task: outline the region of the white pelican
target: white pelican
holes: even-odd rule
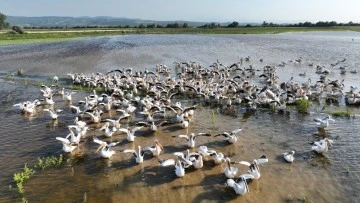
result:
[[[135,124],[135,125],[140,126],[145,126],[150,128],[150,130],[154,132],[157,131],[157,128],[167,123],[169,123],[169,122],[165,120],[166,121],[163,121],[159,123],[159,121],[156,125],[154,121],[148,122],[141,121]]]
[[[201,154],[195,154],[197,155],[193,155],[188,159],[192,162],[192,166],[193,165],[195,169],[199,169],[203,167],[203,159]]]
[[[100,113],[94,112],[95,113],[85,112],[85,114],[87,114],[91,116],[91,121],[92,119],[93,123],[98,123],[102,120],[101,119]]]
[[[72,94],[75,94],[75,92],[65,92],[63,96],[63,100],[68,101],[72,101]]]
[[[159,160],[159,161],[163,167],[173,165],[175,166],[175,173],[177,177],[184,177],[185,175],[185,169],[182,162],[179,160],[182,158],[177,158],[179,159],[175,161],[174,159],[170,159],[163,161]]]
[[[336,121],[329,116],[331,115],[327,115],[324,119],[317,118],[313,119],[318,122],[318,124],[317,122],[318,127],[323,129],[328,127],[329,125],[329,121],[334,121],[334,122]]]
[[[237,133],[241,131],[243,129],[241,128],[237,129],[236,129],[230,132],[231,133],[227,132],[224,132],[214,136],[215,137],[220,136],[224,136],[229,143],[234,143],[238,141],[238,138]]]
[[[110,119],[105,119],[105,121],[107,121],[111,123],[112,125],[113,126],[118,129],[121,127],[121,123],[119,122],[123,119],[126,119],[130,117],[130,114],[126,114],[128,113],[125,114],[121,116],[116,120]]]
[[[104,135],[107,137],[111,137],[114,133],[115,131],[116,133],[116,128],[114,127],[110,128],[110,124],[111,123],[107,122],[98,130],[103,131],[104,131]]]
[[[142,150],[141,151],[141,146],[138,146],[138,150],[131,149],[127,149],[122,152],[127,153],[132,153],[134,155],[136,163],[138,164],[143,163],[144,157],[144,155],[146,151]]]
[[[283,153],[283,156],[284,158],[287,162],[292,163],[294,161],[294,157],[295,151],[290,151],[292,152],[287,152]]]
[[[57,112],[61,112],[63,110],[58,109],[60,110],[56,110],[56,112],[51,109],[43,109],[43,111],[49,112],[52,119],[55,120],[59,117],[58,116]]]
[[[238,168],[230,166],[232,165],[230,164],[235,162],[231,162],[229,157],[227,157],[226,159],[225,157],[226,165],[226,166],[224,170],[224,173],[227,178],[234,178],[236,175],[238,171]]]
[[[100,145],[101,146],[97,149],[96,153],[97,152],[101,149],[100,154],[103,158],[111,158],[112,155],[115,154],[115,151],[109,149],[112,147],[118,144],[120,142],[114,142],[107,144],[109,143],[100,140],[95,137],[94,136],[93,141],[96,143]]]
[[[122,128],[118,129],[118,130],[127,134],[127,139],[129,142],[133,142],[135,139],[135,132],[143,127],[144,126],[140,126],[136,127],[132,128],[132,129],[128,127],[129,128]]]
[[[226,185],[233,188],[236,194],[243,195],[250,191],[249,190],[247,183],[247,179],[255,179],[253,178],[255,177],[250,174],[243,174],[239,176],[239,178],[235,181],[232,179],[228,179]]]
[[[199,136],[212,136],[208,133],[197,133],[196,135],[193,133],[191,133],[190,136],[186,135],[182,135],[172,136],[174,137],[185,138],[187,141],[187,146],[191,148],[194,148],[195,146],[195,138]]]
[[[155,145],[151,147],[147,147],[143,148],[143,151],[151,151],[154,157],[155,156],[159,156],[162,150],[164,150],[163,146],[161,145],[157,139],[156,138],[154,142],[155,144]]]
[[[56,137],[56,140],[58,140],[62,142],[63,146],[62,150],[67,153],[70,153],[77,148],[77,145],[73,145],[76,143],[72,143],[68,140],[70,139],[60,137]]]
[[[333,145],[333,140],[327,139],[329,138],[325,138],[323,139],[318,142],[314,142],[314,146],[312,146],[312,150],[316,151],[318,153],[324,153],[328,151],[329,147],[329,146],[333,146],[332,143]]]
[[[77,145],[80,141],[81,137],[81,133],[80,132],[79,134],[77,130],[77,134],[76,136],[72,129],[75,128],[75,130],[77,126],[71,125],[69,126],[68,127],[68,128],[70,132],[66,137],[67,140],[70,136],[70,142],[72,143],[76,143]]]
[[[219,152],[219,153],[214,150],[210,150],[209,153],[210,151],[210,155],[213,159],[215,164],[217,165],[223,163],[225,161],[225,157],[224,157],[223,153]]]
[[[254,159],[252,163],[251,164],[248,162],[244,161],[240,161],[239,164],[243,164],[244,165],[249,166],[249,174],[253,175],[255,180],[259,179],[261,175],[260,173],[259,164],[267,163],[268,162],[268,158],[264,155],[258,159]]]
[[[79,128],[83,128],[87,125],[86,122],[79,120],[79,117],[76,117],[74,121],[74,122]]]

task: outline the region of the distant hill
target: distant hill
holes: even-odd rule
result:
[[[94,17],[69,17],[51,16],[33,17],[11,16],[7,16],[6,21],[10,23],[10,25],[18,25],[26,27],[63,27],[68,26],[66,27],[87,26],[100,26],[98,27],[107,26],[124,26],[128,25],[132,27],[133,26],[138,26],[141,24],[147,25],[148,24],[159,24],[165,26],[176,22],[180,24],[186,23],[190,26],[200,26],[210,22],[203,22],[181,21],[156,21],[150,20],[134,19],[115,17],[102,16]],[[220,23],[222,25],[226,25],[230,23]]]

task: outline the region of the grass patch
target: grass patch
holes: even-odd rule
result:
[[[86,91],[91,91],[95,90],[97,92],[104,92],[104,88],[102,87],[87,87],[80,85],[71,85],[69,86],[65,86],[65,88],[71,90]]]
[[[61,165],[63,162],[64,161],[63,156],[61,153],[59,157],[57,157],[53,156],[49,157],[38,158],[38,162],[35,166],[35,168],[38,168],[44,170],[46,168],[51,167],[55,167]]]
[[[347,108],[343,110],[326,111],[323,112],[331,115],[335,117],[349,117],[354,114],[352,112],[349,108]]]
[[[311,105],[311,102],[307,100],[303,99],[300,99],[295,101],[296,108],[299,112],[306,113],[308,112]]]

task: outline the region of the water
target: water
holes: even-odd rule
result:
[[[349,118],[335,118],[336,122],[331,124],[327,131],[329,138],[334,140],[334,146],[326,155],[317,155],[311,151],[311,142],[321,139],[313,119],[322,115],[315,111],[308,115],[299,114],[294,111],[282,114],[265,109],[247,113],[242,107],[238,107],[239,112],[236,117],[220,113],[216,107],[199,107],[189,128],[185,130],[170,126],[162,128],[153,135],[145,130],[140,132],[134,143],[126,143],[123,133],[104,140],[121,141],[120,145],[113,148],[119,151],[110,160],[103,160],[95,151],[98,146],[92,142],[92,136],[100,136],[100,132],[91,130],[75,155],[67,155],[67,162],[59,168],[39,171],[29,181],[25,182],[26,198],[31,202],[121,202],[125,201],[190,202],[212,201],[255,202],[283,202],[291,200],[297,201],[328,202],[358,202],[360,186],[359,159],[360,152],[358,147],[360,127],[357,116]],[[140,35],[100,37],[68,42],[0,46],[0,65],[3,79],[0,80],[1,110],[0,130],[2,137],[0,148],[1,173],[0,180],[0,201],[7,202],[20,201],[12,180],[13,173],[21,170],[26,162],[31,167],[37,162],[36,158],[62,154],[61,145],[54,137],[59,136],[64,137],[68,133],[66,125],[71,124],[74,118],[67,103],[63,102],[60,97],[55,97],[55,108],[63,109],[57,127],[41,109],[34,117],[26,117],[13,107],[14,103],[41,98],[39,87],[31,85],[25,87],[20,80],[12,81],[7,74],[24,68],[24,75],[31,80],[47,81],[55,74],[65,79],[67,72],[103,72],[117,68],[154,69],[156,64],[163,63],[171,66],[174,61],[195,61],[207,66],[218,60],[226,65],[235,62],[241,57],[251,56],[251,63],[259,70],[266,64],[274,65],[303,57],[302,64],[289,63],[285,68],[278,67],[277,73],[282,81],[289,80],[292,75],[298,83],[306,82],[309,76],[314,82],[318,78],[314,67],[308,67],[308,63],[330,66],[330,64],[346,58],[341,66],[360,71],[358,53],[360,49],[360,34],[355,32],[313,32],[309,33],[290,33],[274,35]],[[183,141],[170,136],[195,132],[210,132],[214,134],[232,130],[241,126],[244,130],[239,133],[240,141],[234,145],[228,145],[219,137],[200,137],[197,141],[197,146],[204,145],[222,152],[235,161],[250,161],[264,154],[268,156],[270,162],[260,166],[262,175],[260,179],[249,184],[250,192],[241,197],[236,196],[233,191],[225,186],[226,179],[222,172],[224,166],[216,166],[210,161],[206,161],[203,169],[187,171],[185,178],[176,178],[172,167],[160,168],[157,158],[146,157],[143,164],[137,166],[131,154],[122,154],[120,150],[142,146],[152,146],[155,138],[159,140],[165,148],[165,153],[160,156],[161,159],[171,158],[173,152],[187,150]],[[347,92],[350,85],[359,86],[357,74],[340,75],[339,65],[330,70],[329,79],[345,79],[345,89]],[[284,162],[281,153],[295,149],[295,162],[291,165]],[[84,98],[89,92],[78,92],[73,99],[74,103]],[[247,167],[239,166],[240,174],[247,172]],[[102,117],[117,117],[115,111]],[[182,101],[184,106],[191,105],[194,101]],[[307,77],[298,76],[299,72],[307,72]],[[216,116],[215,122],[209,119],[214,112]],[[358,114],[358,108],[352,107],[352,111]],[[141,120],[138,116],[131,123]],[[263,63],[259,62],[260,57],[264,59]]]

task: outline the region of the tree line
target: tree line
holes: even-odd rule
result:
[[[202,25],[196,27],[201,28],[222,28],[227,27],[231,28],[242,27],[323,27],[346,26],[360,26],[360,23],[355,23],[351,21],[347,23],[338,23],[335,21],[320,21],[316,23],[312,23],[307,21],[298,23],[290,24],[275,24],[277,23],[263,21],[263,24],[247,24],[241,25],[238,21],[234,21],[226,25],[213,22]],[[167,25],[155,24],[157,23],[146,24],[146,25],[142,23],[138,25],[132,26],[128,25],[122,26],[123,25],[113,26],[62,26],[40,27],[34,27],[36,26],[30,27],[23,27],[26,29],[66,29],[70,28],[74,29],[93,28],[139,28],[143,29],[148,28],[187,28],[190,26],[186,23],[181,23],[176,22],[172,23],[168,23]],[[6,15],[0,12],[0,29],[10,28],[10,24],[6,22]],[[14,32],[19,33],[23,33],[22,27],[16,25],[11,27]]]

